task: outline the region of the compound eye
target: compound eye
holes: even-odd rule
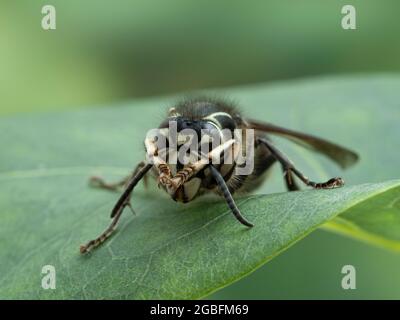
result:
[[[205,118],[204,119],[212,123],[218,127],[218,128],[223,130],[226,129],[233,131],[236,127],[235,121],[233,119],[230,115],[224,112],[216,112],[211,114]]]
[[[209,121],[203,121],[201,125],[202,131],[202,135],[200,140],[200,144],[202,147],[207,146],[208,150],[211,150],[212,145],[217,143],[218,144],[221,139],[220,134],[220,132],[217,126],[213,122]]]
[[[235,123],[233,119],[229,116],[219,116],[217,117],[216,117],[222,129],[228,129],[232,131],[236,128]]]
[[[212,123],[214,122],[208,121],[203,121],[201,127],[204,131],[208,133],[208,132],[212,132],[214,131],[218,132],[218,128],[217,128],[216,124]]]

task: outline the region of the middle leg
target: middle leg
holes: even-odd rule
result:
[[[132,174],[129,175],[125,177],[121,180],[116,182],[111,183],[106,181],[101,177],[97,176],[94,176],[90,177],[89,182],[90,186],[94,187],[95,188],[99,188],[108,190],[113,191],[118,191],[121,187],[126,186],[129,181],[133,177],[145,166],[145,161],[141,161],[136,167]],[[147,176],[144,176],[143,179],[145,186],[147,186]]]

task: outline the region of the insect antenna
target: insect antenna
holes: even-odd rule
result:
[[[241,214],[241,213],[236,204],[231,194],[227,185],[220,172],[212,165],[209,165],[212,174],[220,189],[229,207],[236,218],[239,222],[248,227],[253,227],[253,224],[245,219]]]

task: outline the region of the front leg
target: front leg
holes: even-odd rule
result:
[[[212,150],[206,155],[202,155],[200,160],[193,163],[187,165],[181,170],[176,173],[173,178],[169,167],[159,156],[157,151],[153,147],[152,151],[156,153],[158,156],[153,156],[153,162],[156,168],[158,168],[159,174],[159,183],[165,187],[170,195],[174,195],[177,189],[199,172],[206,166],[211,162],[218,160],[220,161],[226,151],[234,145],[235,141],[233,138],[218,146]],[[152,147],[149,142],[149,146],[148,150]]]

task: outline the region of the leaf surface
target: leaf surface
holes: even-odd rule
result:
[[[391,248],[400,249],[400,183],[398,173],[398,151],[388,152],[398,138],[400,129],[397,122],[400,117],[398,105],[400,78],[388,76],[372,78],[337,78],[225,90],[223,95],[228,95],[241,102],[243,112],[253,117],[324,137],[357,150],[361,156],[361,163],[349,171],[342,172],[327,160],[279,139],[274,140],[306,174],[315,180],[325,180],[332,176],[342,175],[348,183],[346,187],[333,190],[309,190],[291,193],[284,192],[280,168],[275,167],[270,178],[255,194],[236,199],[243,214],[256,225],[250,230],[239,224],[219,199],[207,196],[185,205],[174,203],[153,185],[147,190],[140,184],[133,197],[134,217],[127,209],[117,232],[110,241],[87,257],[79,256],[79,245],[98,235],[109,222],[109,213],[119,194],[88,188],[87,178],[94,174],[116,179],[128,174],[143,157],[142,141],[147,130],[156,126],[167,108],[174,100],[170,98],[136,101],[123,106],[101,109],[0,118],[0,146],[3,151],[0,160],[0,262],[0,298],[126,298],[130,299],[163,298],[200,298],[244,276],[271,259],[327,221],[332,221],[324,227]],[[45,264],[56,267],[57,290],[45,290],[41,288],[42,268]]]

